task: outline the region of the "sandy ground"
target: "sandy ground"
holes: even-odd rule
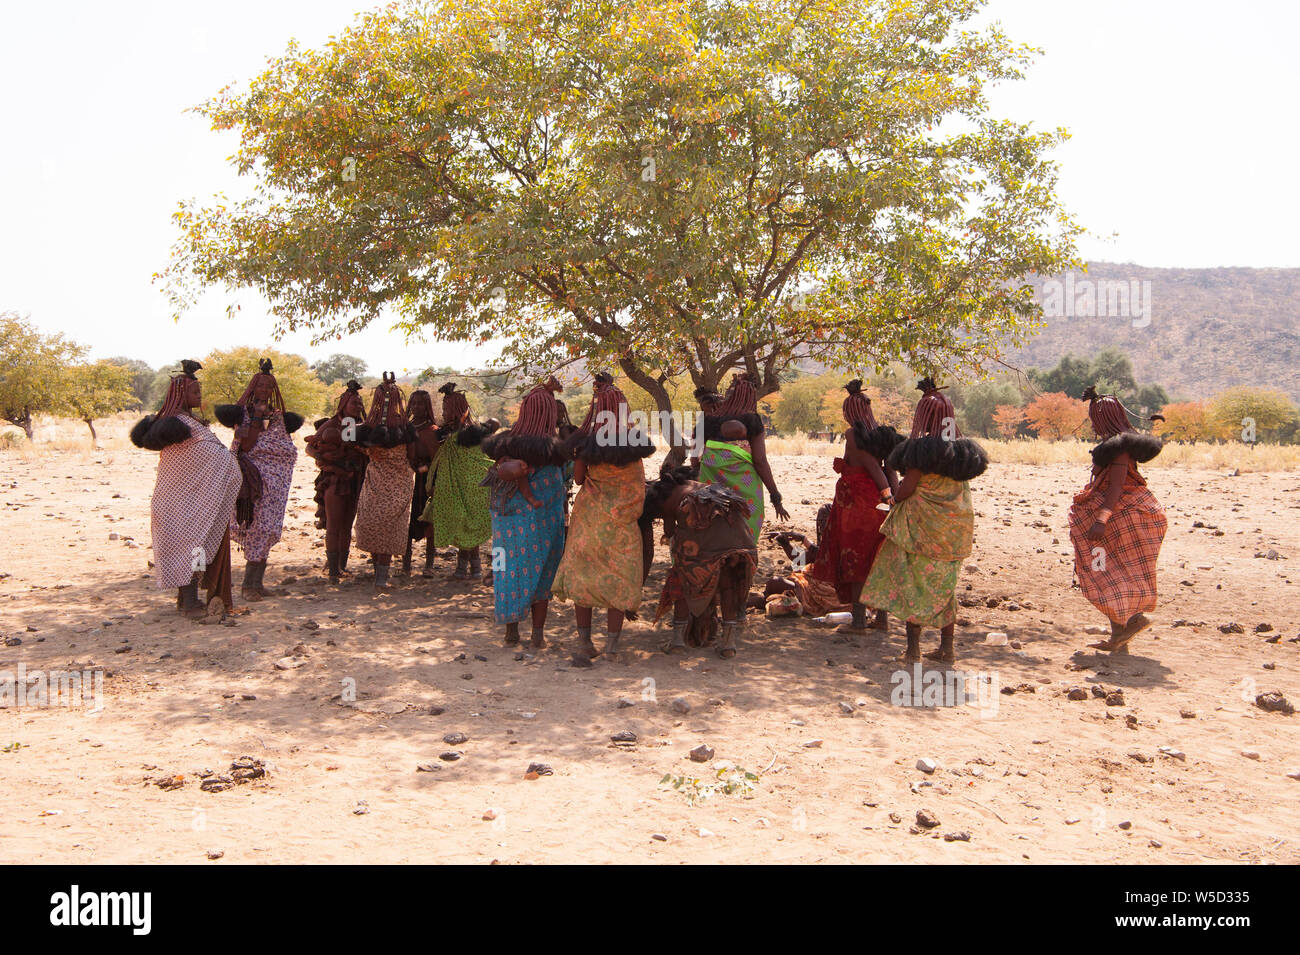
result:
[[[961,579],[960,670],[996,680],[980,705],[913,707],[890,702],[902,628],[894,621],[888,639],[850,639],[811,622],[750,619],[739,657],[725,662],[708,650],[675,659],[656,651],[665,634],[645,618],[629,625],[620,659],[571,668],[572,608],[553,605],[550,649],[519,658],[500,643],[487,586],[450,581],[454,561],[439,559],[437,580],[400,580],[392,597],[374,597],[366,565],[353,554],[358,577],[334,589],[323,580],[321,534],[313,528],[309,462],[300,457],[284,541],[273,551],[268,583],[288,593],[214,626],[186,623],[149,576],[149,502],[157,456],[123,449],[99,453],[52,451],[32,460],[0,454],[0,633],[0,671],[103,668],[103,708],[0,708],[0,862],[692,862],[1300,862],[1299,718],[1259,709],[1254,694],[1277,689],[1300,704],[1299,585],[1288,579],[1300,554],[1300,474],[1153,470],[1149,478],[1171,521],[1161,560],[1162,604],[1128,660],[1090,652],[1084,627],[1104,622],[1072,586],[1065,510],[1085,475],[1067,467],[996,466],[976,486],[976,549]],[[773,465],[798,528],[811,532],[814,511],[834,487],[826,457],[780,457]],[[716,792],[696,805],[660,780],[665,774],[704,778],[730,763],[759,776],[749,792]],[[243,754],[266,761],[270,775],[220,792],[201,791],[199,771],[224,771]],[[1122,689],[1123,705],[1066,699],[1070,687]],[[661,547],[643,602],[653,615],[665,557]],[[693,763],[687,753],[702,742],[716,750],[712,764]],[[524,777],[531,762],[549,763],[554,775]],[[988,631],[1007,632],[1010,646],[986,645]],[[781,554],[766,549],[760,572],[771,572]],[[922,809],[939,820],[931,831],[915,825]],[[274,666],[301,644],[295,670]],[[153,781],[182,775],[170,791]],[[624,730],[635,743],[611,743]]]

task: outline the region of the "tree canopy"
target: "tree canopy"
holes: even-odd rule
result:
[[[287,409],[310,419],[317,415],[333,411],[335,392],[315,375],[302,357],[270,349],[240,346],[231,349],[215,351],[202,359],[203,370],[199,374],[203,387],[204,403],[209,406],[219,403],[233,403],[240,397],[253,374],[258,372],[260,359],[269,358]]]
[[[279,332],[307,328],[320,340],[363,328],[389,310],[406,330],[444,341],[506,342],[501,363],[540,372],[581,357],[620,368],[664,408],[671,404],[664,383],[685,373],[695,385],[716,386],[736,367],[751,370],[769,393],[795,358],[811,355],[835,367],[868,368],[897,358],[928,372],[972,367],[1026,336],[1039,312],[1025,274],[1059,272],[1072,261],[1076,226],[1056,201],[1056,166],[1045,157],[1065,135],[991,117],[984,92],[992,82],[1019,78],[1034,51],[1010,42],[997,27],[968,29],[981,0],[755,0],[741,4],[709,0],[446,0],[435,5],[399,4],[365,15],[319,51],[291,46],[245,89],[227,88],[199,108],[217,130],[238,130],[237,168],[257,183],[251,199],[183,203],[176,216],[181,232],[165,282],[178,313],[208,284],[255,287],[271,302]]]
[[[112,359],[71,365],[63,370],[60,400],[51,410],[77,418],[87,424],[94,444],[98,446],[98,439],[93,421],[140,405],[133,387],[136,371]]]
[[[11,311],[0,313],[0,418],[23,429],[29,441],[33,438],[32,417],[37,413],[57,410],[62,399],[61,391],[66,368],[84,354],[85,348],[59,334],[47,335],[40,332],[30,321]]]
[[[335,353],[328,357],[312,363],[310,367],[321,381],[327,384],[354,379],[362,381],[367,374],[368,366],[363,359],[349,354]]]

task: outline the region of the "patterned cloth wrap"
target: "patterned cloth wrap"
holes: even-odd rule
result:
[[[721,483],[737,492],[749,502],[750,508],[746,521],[754,541],[757,542],[764,515],[763,486],[754,465],[752,455],[746,446],[717,440],[707,440],[700,462],[699,482],[703,484]]]
[[[432,526],[435,547],[453,546],[462,550],[475,550],[488,540],[492,533],[492,520],[489,506],[491,493],[482,483],[493,463],[478,445],[464,446],[457,441],[455,432],[444,437],[430,466],[425,482],[429,497],[421,519]]]
[[[528,480],[531,492],[542,506],[533,508],[522,494],[514,493],[513,482],[493,481],[490,506],[493,546],[492,561],[495,621],[506,624],[517,622],[527,617],[533,602],[550,599],[553,580],[564,550],[565,535],[564,512],[566,490],[561,470],[557,465],[538,466]]]
[[[261,494],[254,506],[252,521],[246,526],[240,525],[236,519],[230,523],[231,540],[240,544],[247,561],[263,561],[267,559],[271,547],[280,541],[297,452],[293,439],[285,429],[283,414],[277,411],[272,416],[270,426],[258,436],[256,443],[242,453],[256,468],[261,478]],[[249,412],[244,408],[243,424],[247,425],[250,421]]]
[[[1165,511],[1149,490],[1135,463],[1130,460],[1120,500],[1100,539],[1090,541],[1086,535],[1104,504],[1102,474],[1094,474],[1087,487],[1074,498],[1069,514],[1070,537],[1075,551],[1075,570],[1084,597],[1113,622],[1124,624],[1136,613],[1154,610],[1157,604],[1157,560],[1167,527]]]
[[[413,494],[413,472],[408,461],[405,446],[400,444],[392,448],[372,447],[367,449],[369,460],[358,501],[355,528],[356,547],[371,554],[388,555],[404,554],[408,539],[410,510]]]
[[[234,514],[235,501],[242,483],[242,474],[234,455],[208,427],[186,413],[177,415],[190,430],[190,437],[161,449],[151,509],[152,536],[156,585],[160,588],[176,588],[190,584],[196,570],[202,570],[216,558],[222,546]]]
[[[855,600],[868,576],[877,552],[884,538],[880,531],[889,511],[878,508],[880,490],[865,468],[846,466],[843,458],[835,458],[833,467],[839,474],[825,537],[819,541],[818,557],[811,570],[816,579],[833,584],[838,601],[845,603]]]
[[[643,462],[639,460],[625,465],[594,463],[588,465],[585,479],[577,494],[571,511],[569,529],[563,557],[554,582],[555,596],[584,607],[596,607],[634,612],[640,604],[643,575],[642,539],[638,521],[644,505],[645,477]]]
[[[905,621],[938,629],[956,622],[955,590],[962,562],[972,552],[974,519],[969,483],[931,473],[924,473],[912,495],[894,506],[880,529],[885,539],[877,553],[860,600],[875,609],[884,609]]]
[[[742,556],[746,575],[743,586],[747,591],[757,564],[757,546],[747,519],[749,503],[742,494],[722,484],[714,484],[695,489],[683,496],[676,519],[672,547],[673,564],[667,575],[655,620],[670,612],[676,599],[685,598],[690,615],[695,618],[711,616],[717,603],[719,583],[724,563],[729,557]]]

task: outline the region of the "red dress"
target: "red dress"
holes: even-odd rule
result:
[[[838,598],[846,604],[855,600],[868,576],[877,551],[884,539],[879,530],[889,512],[876,506],[879,501],[879,489],[866,468],[846,466],[843,458],[835,458],[833,468],[839,475],[825,537],[818,542],[818,557],[812,569],[814,578],[834,583]]]

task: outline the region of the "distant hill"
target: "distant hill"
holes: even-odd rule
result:
[[[1008,356],[1010,363],[1020,367],[1052,368],[1067,352],[1086,357],[1107,346],[1116,346],[1130,356],[1138,383],[1159,383],[1177,398],[1198,399],[1238,384],[1275,386],[1300,401],[1300,269],[1211,268],[1207,269],[1151,268],[1136,265],[1098,262],[1068,280],[1063,276],[1038,279],[1039,301],[1045,304],[1045,327],[1024,348]],[[1064,300],[1072,285],[1075,302],[1083,305],[1086,315],[1065,316]],[[1144,290],[1149,290],[1150,310],[1145,316],[1136,306],[1145,304]],[[1102,291],[1090,308],[1088,290]],[[1128,304],[1128,316],[1110,314]],[[1123,302],[1126,292],[1136,292],[1135,301]]]

